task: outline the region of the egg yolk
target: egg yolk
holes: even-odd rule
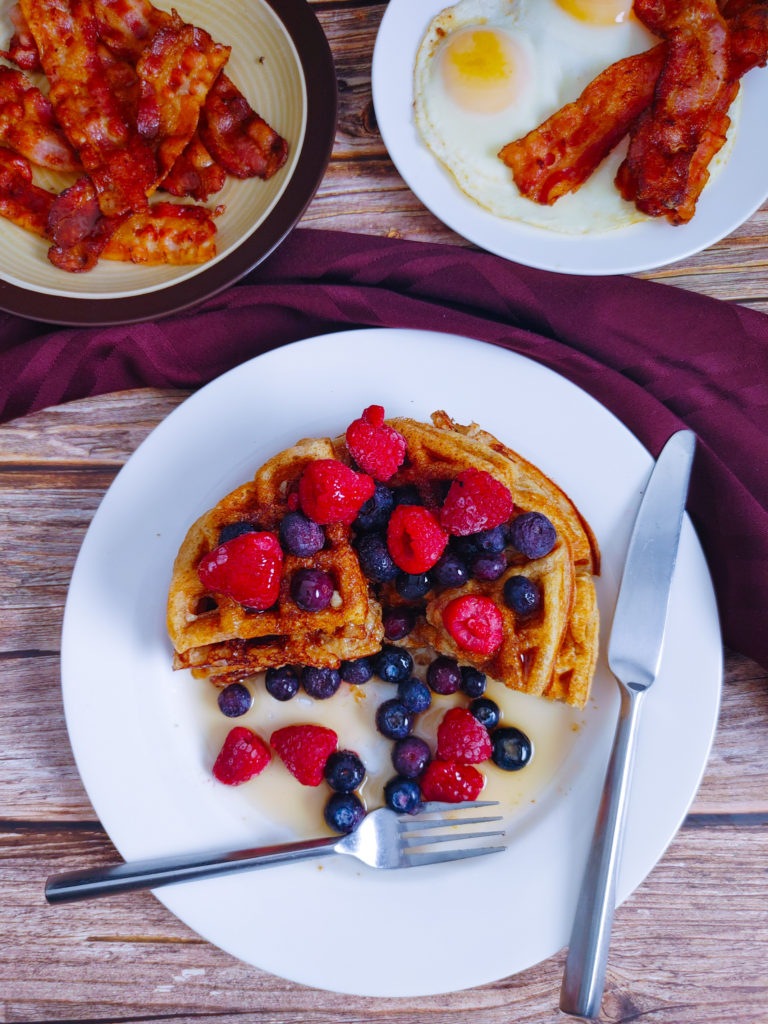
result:
[[[446,91],[456,105],[469,112],[493,114],[502,111],[514,102],[529,74],[525,52],[511,35],[498,29],[471,27],[453,33],[443,45],[440,61],[440,70]]]
[[[630,17],[632,10],[632,0],[556,0],[557,4],[564,10],[578,19],[593,25],[610,25],[624,22]]]

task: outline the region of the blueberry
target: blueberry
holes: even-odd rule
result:
[[[219,708],[225,716],[232,718],[241,716],[249,710],[252,704],[252,696],[247,687],[240,683],[231,683],[219,692],[217,700]]]
[[[363,573],[370,580],[374,582],[386,582],[394,579],[399,571],[390,554],[385,540],[380,534],[370,533],[359,538],[356,543],[357,553]]]
[[[528,737],[520,730],[515,727],[502,727],[495,730],[490,734],[493,747],[491,758],[497,766],[506,771],[516,771],[525,767],[529,762],[532,755],[532,744]]]
[[[416,736],[409,736],[398,741],[393,745],[392,754],[392,763],[399,775],[408,778],[416,778],[425,769],[431,758],[430,748],[424,740]]]
[[[324,809],[324,818],[329,828],[334,831],[341,834],[348,834],[357,828],[365,816],[365,809],[359,797],[353,793],[333,793],[327,802]]]
[[[394,496],[392,490],[383,483],[376,483],[373,496],[364,503],[360,509],[356,518],[351,525],[359,533],[366,533],[384,530],[394,505]]]
[[[299,688],[299,680],[294,669],[286,665],[278,668],[268,668],[265,675],[265,686],[268,692],[276,699],[280,701],[287,701],[295,696]]]
[[[423,505],[424,502],[415,484],[405,484],[394,489],[393,496],[395,505]]]
[[[531,615],[540,609],[542,601],[541,589],[538,584],[522,575],[516,575],[508,578],[505,582],[503,591],[505,603],[518,615]]]
[[[461,690],[468,696],[472,698],[479,698],[484,694],[486,687],[486,675],[472,666],[462,666],[460,670],[461,672]]]
[[[451,537],[450,544],[451,549],[467,562],[473,560],[477,555],[481,553],[476,542],[476,538],[480,534],[472,534],[468,535]]]
[[[506,556],[502,553],[497,554],[480,554],[471,562],[471,571],[474,578],[485,581],[492,581],[501,577],[507,568]]]
[[[472,701],[469,706],[469,710],[476,720],[485,727],[489,731],[495,729],[500,720],[500,711],[499,707],[492,699],[481,697]]]
[[[503,551],[507,542],[507,533],[504,527],[499,526],[471,535],[475,549],[478,553],[487,554],[497,554]]]
[[[338,690],[341,683],[340,673],[335,669],[306,666],[302,671],[301,682],[306,693],[316,699],[328,699]]]
[[[460,669],[456,660],[446,656],[438,656],[429,666],[427,670],[427,681],[432,690],[438,694],[445,695],[454,693],[460,689],[462,678]]]
[[[387,738],[395,740],[404,738],[410,733],[413,723],[413,715],[399,700],[393,698],[382,703],[376,711],[376,725],[379,732]]]
[[[402,639],[410,633],[414,626],[415,622],[415,617],[412,610],[403,606],[386,610],[383,614],[382,619],[386,640],[397,640]]]
[[[557,537],[555,528],[549,519],[541,513],[533,512],[526,512],[514,519],[509,529],[510,542],[514,547],[528,558],[535,559],[547,555],[554,547]]]
[[[350,661],[342,661],[340,669],[341,679],[349,684],[362,685],[368,682],[373,674],[373,667],[369,658],[362,657],[358,659]]]
[[[383,645],[381,650],[373,659],[374,672],[383,682],[399,683],[410,677],[413,667],[413,659],[407,650],[393,645]]]
[[[462,558],[454,552],[446,551],[432,569],[431,574],[435,582],[441,586],[450,587],[460,587],[469,580],[469,573],[466,565]]]
[[[398,684],[398,697],[408,710],[415,714],[419,714],[429,708],[432,702],[431,691],[425,683],[415,678],[410,678]]]
[[[284,548],[290,553],[299,557],[309,557],[322,549],[325,543],[325,534],[322,526],[318,525],[298,511],[287,512],[280,523],[279,532],[280,540]]]
[[[421,574],[409,574],[401,571],[395,579],[395,588],[398,594],[404,599],[409,601],[418,600],[426,595],[431,588],[432,584],[429,575],[425,573]]]
[[[295,571],[291,579],[290,587],[291,597],[298,607],[304,611],[311,612],[318,612],[326,609],[329,605],[334,592],[334,582],[330,574],[322,570],[306,568],[302,568]]]
[[[258,527],[251,523],[243,521],[227,524],[221,528],[218,541],[219,545],[223,544],[233,539],[246,533],[258,531]]]
[[[357,754],[352,751],[343,750],[331,753],[326,762],[324,770],[324,777],[332,789],[341,793],[349,793],[357,789],[365,775],[365,767]]]
[[[397,813],[415,813],[421,806],[421,792],[419,786],[413,779],[396,776],[388,781],[384,789],[385,804]]]

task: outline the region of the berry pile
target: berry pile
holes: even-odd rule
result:
[[[486,687],[486,675],[471,666],[461,666],[453,659],[440,655],[428,665],[425,683],[411,675],[414,667],[412,657],[401,648],[386,645],[374,661],[374,670],[381,679],[398,684],[397,696],[386,700],[377,709],[375,720],[377,731],[394,742],[391,757],[396,775],[386,783],[384,793],[386,805],[399,813],[416,813],[424,801],[458,802],[476,799],[485,784],[484,775],[474,766],[490,760],[503,770],[512,771],[525,767],[532,755],[532,745],[523,732],[515,727],[499,727],[500,709],[496,703],[483,695]],[[431,691],[441,696],[460,693],[472,700],[467,707],[455,706],[446,710],[437,729],[437,739],[434,758],[427,741],[413,733],[419,715],[432,705]]]
[[[485,695],[486,677],[479,669],[442,655],[430,662],[425,680],[415,677],[413,657],[397,643],[407,639],[431,595],[463,587],[471,580],[491,582],[505,578],[498,599],[523,621],[543,610],[540,584],[525,576],[525,561],[545,557],[558,541],[553,524],[541,513],[516,511],[510,490],[487,472],[468,467],[451,479],[393,486],[392,477],[408,464],[407,440],[385,421],[382,406],[370,406],[348,427],[345,437],[349,459],[318,459],[307,463],[287,494],[287,510],[272,532],[246,520],[228,524],[220,530],[218,546],[201,560],[197,573],[210,592],[226,594],[253,612],[265,611],[287,596],[303,614],[321,613],[339,599],[334,576],[310,561],[328,546],[325,528],[338,523],[347,527],[362,570],[384,607],[383,618],[385,641],[377,655],[342,662],[338,669],[288,664],[266,670],[265,689],[274,699],[286,703],[302,692],[315,700],[329,700],[343,684],[362,686],[374,677],[397,688],[375,711],[375,729],[392,742],[391,760],[395,774],[384,786],[385,803],[398,813],[416,813],[424,801],[458,802],[477,798],[486,781],[478,766],[490,760],[506,772],[520,770],[532,757],[531,741],[517,727],[501,725],[499,706]],[[342,834],[356,829],[366,812],[359,792],[367,771],[356,752],[339,749],[337,733],[317,724],[296,724],[274,730],[268,743],[245,726],[231,729],[213,768],[217,780],[235,786],[263,772],[271,758],[270,746],[302,785],[330,788],[323,816],[331,829]],[[442,621],[458,646],[470,655],[493,656],[503,641],[504,620],[499,606],[489,597],[474,592],[458,594],[443,606]],[[429,709],[434,695],[455,697],[461,703],[446,709],[438,726],[434,751],[417,731],[419,716]],[[237,681],[219,692],[218,704],[225,717],[243,717],[253,705],[250,689]],[[281,587],[285,556],[308,560]]]

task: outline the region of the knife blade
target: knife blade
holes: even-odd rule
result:
[[[655,680],[661,660],[672,578],[676,561],[696,441],[693,431],[683,430],[676,433],[668,440],[658,458],[644,493],[631,536],[613,621],[607,659],[612,672],[627,685],[646,688]]]
[[[695,434],[686,430],[673,434],[660,453],[645,490],[632,531],[620,587],[608,649],[609,664],[621,687],[621,707],[590,851],[576,909],[561,990],[560,1009],[574,1016],[595,1018],[600,1012],[616,897],[616,888],[640,713],[644,695],[657,676],[663,650],[672,581],[674,573],[695,446]]]

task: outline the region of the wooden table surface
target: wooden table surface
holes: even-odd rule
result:
[[[400,1000],[349,997],[302,988],[237,961],[196,936],[147,892],[56,909],[45,906],[42,883],[50,872],[108,861],[115,853],[83,791],[68,742],[59,689],[59,652],[61,621],[71,570],[90,520],[116,472],[148,432],[186,395],[146,390],[75,402],[0,427],[0,608],[0,736],[2,879],[0,890],[0,1021],[262,1021],[266,1024],[395,1021],[399,1024],[546,1024],[567,1019],[556,1009],[564,952],[523,973],[480,988],[439,997]],[[768,1009],[768,675],[745,657],[727,651],[722,713],[711,759],[692,809],[659,865],[617,914],[601,1020],[661,1024],[766,1024]],[[392,166],[377,131],[370,95],[370,59],[384,3],[324,0],[314,6],[333,48],[339,81],[340,116],[332,163],[302,223],[308,225],[466,245],[419,204]],[[768,311],[768,210],[763,208],[726,240],[693,258],[644,276]],[[450,955],[461,956],[463,941],[456,941]]]

